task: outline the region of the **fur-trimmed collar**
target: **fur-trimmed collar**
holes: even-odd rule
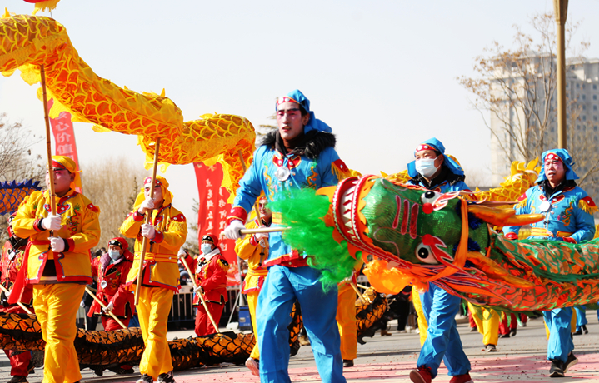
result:
[[[301,156],[305,156],[311,159],[316,159],[322,151],[329,147],[335,147],[336,143],[336,137],[331,133],[314,131],[310,131],[302,137],[298,145],[291,152]],[[286,151],[282,140],[278,131],[268,133],[263,141],[262,145],[265,145],[274,148],[281,153],[286,154]]]
[[[553,188],[551,186],[548,180],[543,180],[542,182],[538,183],[538,184],[544,192],[545,196],[549,197],[553,196],[556,192],[564,190],[567,188],[573,188],[577,186],[577,183],[573,180],[565,180],[558,185],[557,187]]]

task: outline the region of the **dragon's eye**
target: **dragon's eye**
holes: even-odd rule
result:
[[[441,197],[441,193],[428,190],[430,191],[427,191],[421,195],[421,199],[423,203],[429,203],[431,204],[435,202],[440,195]]]
[[[416,255],[418,259],[425,263],[432,264],[438,264],[438,263],[433,254],[430,246],[419,244],[416,249]]]

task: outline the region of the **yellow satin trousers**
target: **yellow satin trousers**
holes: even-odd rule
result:
[[[356,307],[355,305],[357,294],[349,282],[343,282],[338,285],[337,312],[336,318],[337,322],[341,341],[340,349],[341,348],[342,360],[352,360],[357,358],[357,334],[356,311]]]
[[[475,306],[468,302],[467,304],[473,318],[476,323],[478,332],[483,335],[483,345],[493,345],[497,346],[498,338],[499,324],[501,319],[499,314],[494,310],[479,306]]]
[[[252,322],[252,327],[256,343],[253,348],[250,357],[256,360],[259,360],[260,356],[258,344],[257,328],[256,317],[256,312],[258,300],[259,292],[247,292],[247,300]]]
[[[155,382],[159,375],[173,370],[172,362],[172,358],[167,340],[167,320],[172,304],[173,291],[165,288],[141,286],[140,293],[137,309],[143,339],[145,347],[139,367],[141,373],[153,377]]]
[[[83,296],[85,285],[73,283],[57,283],[55,284],[38,284],[33,286],[33,306],[42,331],[42,338],[46,341],[43,383],[72,383],[82,379],[74,343],[77,334],[76,319],[77,311]]]

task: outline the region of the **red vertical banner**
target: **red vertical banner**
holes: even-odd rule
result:
[[[50,118],[55,145],[55,155],[69,157],[77,164],[77,168],[79,171],[79,168],[74,130],[70,113],[66,112],[61,112],[57,118]],[[82,191],[82,185],[76,185],[76,189],[80,194]],[[52,99],[48,101],[48,109],[52,108],[53,101]]]
[[[197,228],[198,226],[198,241],[200,244],[203,235],[211,234],[219,237],[219,245],[224,256],[230,266],[228,277],[228,285],[237,285],[241,282],[238,273],[238,259],[234,249],[235,245],[235,241],[220,237],[220,234],[226,226],[226,219],[232,205],[226,202],[230,194],[222,185],[223,172],[221,164],[219,163],[209,167],[200,162],[193,163],[196,176],[199,200]]]

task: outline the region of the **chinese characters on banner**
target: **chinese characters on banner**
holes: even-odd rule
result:
[[[219,238],[219,246],[225,258],[230,266],[228,276],[228,285],[238,285],[240,280],[237,264],[238,259],[234,249],[236,242],[219,236],[226,226],[226,218],[232,206],[226,202],[230,194],[225,188],[221,186],[223,175],[221,163],[218,163],[213,166],[209,167],[200,162],[193,163],[196,176],[199,200],[197,225],[198,229],[198,240],[201,244],[201,239],[203,235],[211,234]]]
[[[77,169],[79,169],[77,154],[77,150],[73,126],[71,119],[71,114],[67,112],[61,112],[57,118],[50,118],[55,145],[55,155],[70,157],[77,165]],[[48,101],[48,110],[52,107],[53,100],[52,99]],[[82,192],[81,185],[76,185],[76,190],[80,193]]]

